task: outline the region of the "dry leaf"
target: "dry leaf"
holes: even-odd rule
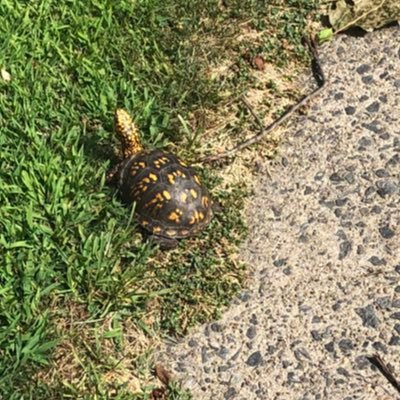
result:
[[[255,56],[253,60],[253,63],[258,70],[264,70],[265,68],[265,60],[260,56]]]
[[[163,384],[168,385],[172,379],[172,373],[167,370],[160,364],[157,364],[155,367],[155,374],[156,376]]]
[[[336,0],[331,3],[328,13],[330,23],[336,32],[339,31],[343,31],[351,27],[357,26],[360,27],[366,31],[371,31],[379,28],[391,22],[400,20],[400,4],[399,0]]]
[[[4,81],[9,82],[11,80],[11,76],[9,72],[6,69],[2,68],[0,72],[1,76]]]
[[[167,392],[165,388],[156,388],[155,390],[154,388],[151,394],[151,400],[167,400]]]

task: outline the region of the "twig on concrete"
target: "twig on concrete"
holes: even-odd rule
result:
[[[232,156],[243,149],[258,142],[277,127],[289,119],[293,114],[296,111],[321,92],[326,87],[326,79],[319,60],[315,42],[306,38],[305,39],[312,55],[312,67],[315,79],[316,79],[318,86],[315,90],[306,96],[288,110],[279,118],[267,127],[264,126],[264,125],[253,109],[244,96],[241,99],[242,101],[259,124],[262,131],[229,150],[222,153],[204,157],[198,161],[202,163],[207,163],[223,159]]]
[[[375,365],[381,373],[391,384],[400,394],[400,383],[395,377],[390,369],[382,359],[379,354],[374,354],[373,356],[369,357],[367,357],[371,364]]]

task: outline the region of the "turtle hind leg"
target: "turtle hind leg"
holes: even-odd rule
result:
[[[161,250],[171,250],[177,247],[178,243],[179,243],[177,239],[156,235],[150,235],[148,239],[148,241],[152,244],[157,245],[159,246]]]

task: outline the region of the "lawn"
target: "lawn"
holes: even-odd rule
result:
[[[297,67],[284,77],[289,82],[307,63],[308,57],[300,41],[307,24],[306,17],[315,11],[316,2],[312,0],[263,1],[159,0],[44,0],[37,2],[2,0],[0,6],[0,332],[0,398],[9,399],[148,399],[154,383],[151,377],[151,349],[163,336],[184,334],[192,326],[218,316],[245,281],[247,271],[237,257],[238,248],[246,233],[242,210],[250,185],[225,182],[222,169],[202,165],[201,174],[220,208],[212,223],[199,237],[181,242],[177,251],[163,252],[142,241],[132,210],[122,206],[114,192],[105,183],[105,174],[115,160],[117,144],[113,131],[113,114],[116,107],[124,107],[134,115],[146,146],[170,149],[190,161],[214,149],[209,143],[226,142],[226,136],[249,132],[253,128],[251,118],[241,106],[232,106],[240,94],[258,84],[253,75],[255,57],[280,68]],[[269,92],[261,114],[283,111],[271,106],[273,98],[280,104],[297,93],[279,91],[279,84],[270,79],[261,89]],[[234,114],[236,118],[220,130],[215,128],[221,109]],[[233,64],[230,73],[222,77],[212,72],[228,61]],[[168,398],[184,399],[190,396],[173,387]],[[243,27],[258,35],[239,40]]]

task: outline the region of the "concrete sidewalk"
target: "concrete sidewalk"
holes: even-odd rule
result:
[[[242,255],[253,271],[249,289],[239,297],[225,313],[221,320],[199,328],[177,345],[161,349],[158,357],[192,392],[195,399],[331,399],[400,399],[400,395],[368,361],[365,357],[378,352],[385,361],[394,367],[396,376],[400,379],[400,48],[400,28],[394,27],[371,33],[361,38],[340,36],[321,49],[321,60],[330,82],[329,87],[312,103],[305,116],[295,117],[286,131],[280,156],[272,162],[266,161],[251,208],[248,212],[249,236]]]

